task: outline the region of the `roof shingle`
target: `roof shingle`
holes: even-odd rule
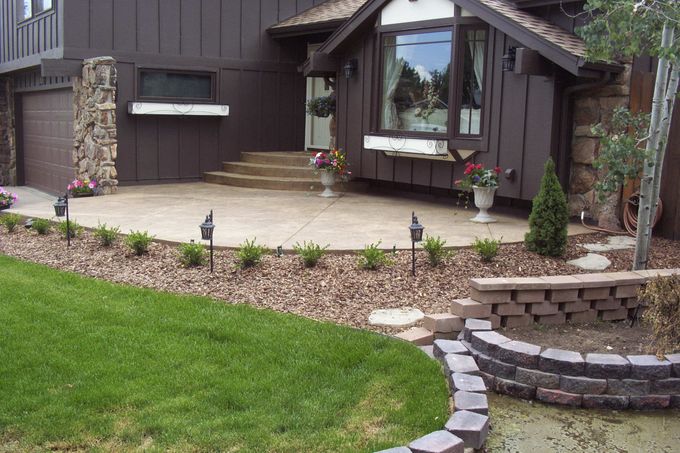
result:
[[[316,24],[327,22],[340,21],[350,18],[359,8],[365,4],[368,0],[329,0],[321,4],[317,5],[279,23],[272,26],[271,29],[276,29]]]

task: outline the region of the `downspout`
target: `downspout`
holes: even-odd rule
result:
[[[576,93],[602,87],[611,81],[613,75],[609,72],[605,72],[598,81],[568,86],[563,91],[561,100],[560,137],[560,142],[559,147],[560,153],[557,160],[557,165],[560,181],[568,193],[570,173],[570,154],[571,138],[573,134],[571,117],[570,113],[571,109],[571,97]]]

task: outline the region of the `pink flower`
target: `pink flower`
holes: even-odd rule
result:
[[[456,180],[455,179],[454,184],[457,186],[461,184],[462,182],[462,180]]]
[[[95,187],[96,186],[92,183],[89,183],[88,186],[89,189],[94,189]]]
[[[69,184],[67,187],[67,190],[71,191],[71,190],[75,189],[74,188],[73,184]]]

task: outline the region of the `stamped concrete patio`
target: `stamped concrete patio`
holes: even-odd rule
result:
[[[85,227],[95,227],[100,223],[120,227],[124,233],[134,230],[146,230],[161,240],[184,242],[200,238],[199,226],[210,209],[214,209],[215,241],[216,246],[237,247],[244,239],[256,237],[258,242],[273,247],[283,245],[284,249],[291,249],[295,243],[312,240],[321,244],[329,244],[332,250],[357,250],[367,244],[382,241],[381,248],[411,248],[408,229],[413,210],[425,228],[425,233],[445,239],[448,246],[469,246],[476,237],[500,239],[505,243],[522,241],[528,228],[527,215],[523,212],[493,209],[491,213],[498,219],[497,223],[485,225],[469,222],[476,210],[455,207],[451,200],[379,194],[349,193],[334,199],[320,198],[314,193],[251,189],[200,183],[121,187],[116,195],[69,200],[71,217]],[[19,195],[19,201],[11,211],[30,217],[54,218],[54,197],[28,187],[7,188]],[[569,226],[569,235],[589,232],[577,223]]]

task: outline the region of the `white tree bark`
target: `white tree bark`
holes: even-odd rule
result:
[[[660,57],[658,64],[648,138],[646,148],[648,155],[644,163],[640,191],[640,199],[638,213],[638,223],[635,254],[633,266],[633,270],[646,269],[652,232],[652,225],[658,204],[662,168],[669,131],[670,123],[675,96],[678,88],[678,68],[672,66],[668,58]],[[673,41],[674,28],[667,22],[664,26],[661,46],[668,49]],[[669,84],[669,73],[672,71]]]

